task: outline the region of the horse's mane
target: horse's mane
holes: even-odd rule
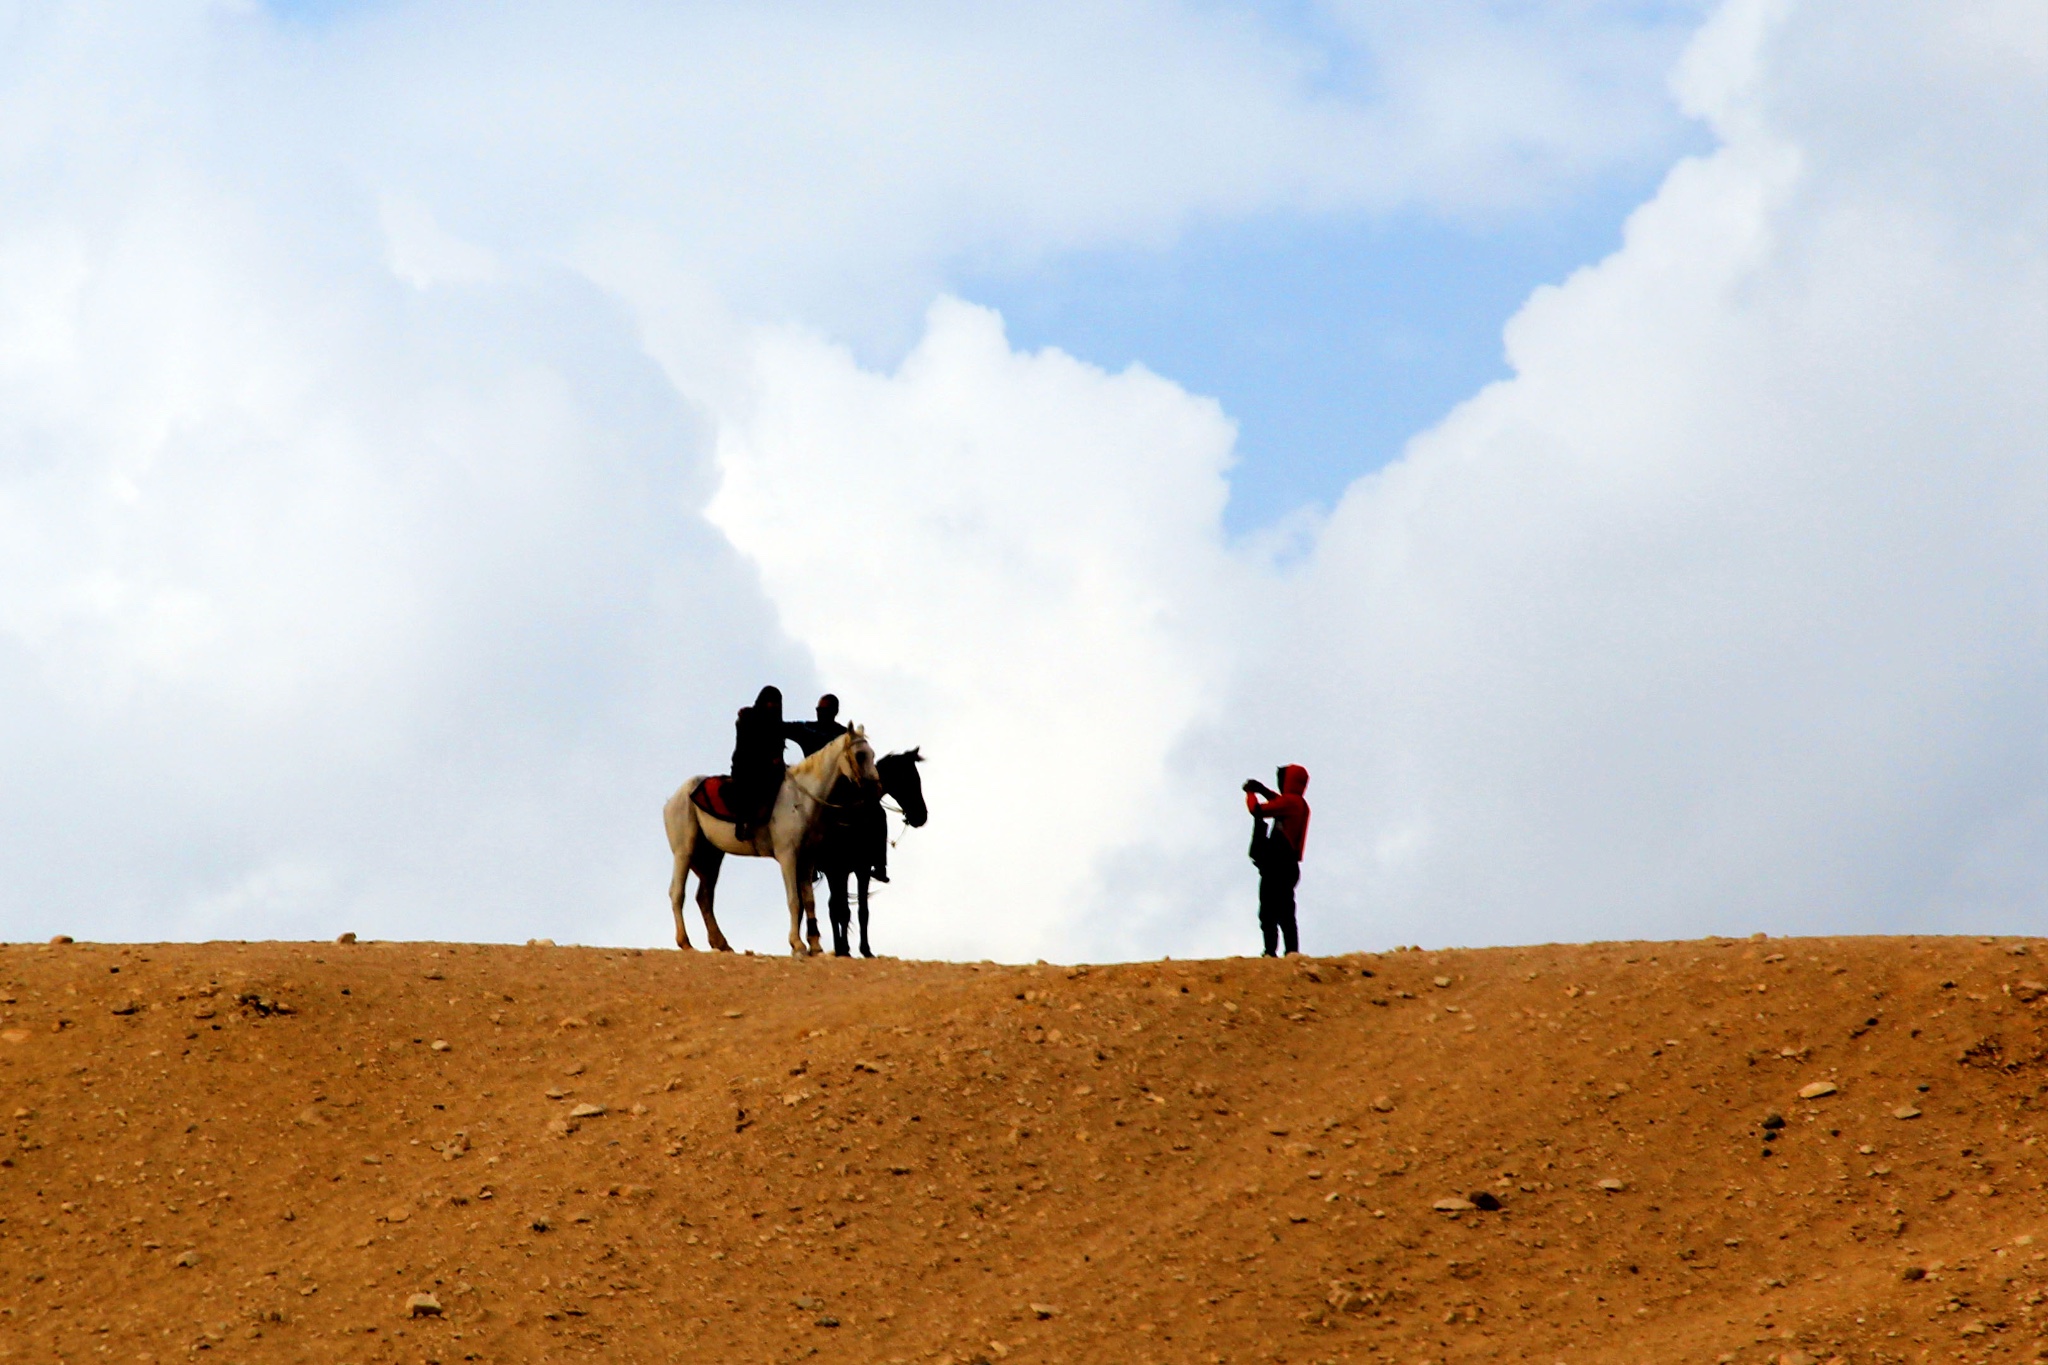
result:
[[[818,779],[835,767],[845,750],[857,740],[862,743],[867,743],[864,731],[858,725],[850,725],[846,731],[812,754],[806,756],[790,767],[790,772],[811,779]]]

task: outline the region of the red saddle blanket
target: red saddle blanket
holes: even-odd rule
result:
[[[701,809],[718,818],[729,821],[737,819],[727,801],[727,788],[732,779],[727,775],[719,775],[705,778],[692,793],[692,802]]]

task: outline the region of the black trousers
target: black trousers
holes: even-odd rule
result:
[[[1276,950],[1276,940],[1283,943],[1285,952],[1291,954],[1299,952],[1295,897],[1300,870],[1298,860],[1274,856],[1260,865],[1259,918],[1265,956],[1273,956]]]

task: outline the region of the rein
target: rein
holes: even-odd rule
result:
[[[854,809],[870,804],[867,800],[848,802],[836,802],[811,790],[790,771],[786,780],[804,796],[819,806],[832,809]],[[901,804],[882,792],[873,799],[885,811],[893,811],[903,822],[903,831],[889,841],[889,846],[894,849],[907,834],[911,828]],[[834,784],[840,779],[835,775]]]
[[[812,792],[791,772],[787,777],[788,782],[808,798],[820,806],[837,809],[852,809],[868,803],[864,802],[836,802]]]

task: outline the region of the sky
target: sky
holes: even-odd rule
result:
[[[1405,443],[1488,382],[1508,377],[1500,329],[1530,292],[1614,251],[1626,215],[1656,184],[1647,167],[1625,167],[1553,201],[1527,205],[1506,222],[1473,223],[1407,214],[1335,221],[1274,214],[1226,224],[1192,226],[1167,247],[1068,253],[1013,271],[969,272],[953,283],[957,293],[1001,311],[1017,348],[1054,347],[1113,371],[1141,363],[1222,404],[1239,428],[1224,525],[1230,535],[1252,534],[1303,509],[1327,510],[1352,480],[1399,457]]]
[[[0,769],[0,938],[413,937],[660,945],[673,940],[659,807],[686,777],[724,768],[734,709],[770,680],[798,701],[830,687],[885,750],[922,746],[932,823],[903,837],[875,910],[878,948],[901,955],[1062,960],[1249,952],[1257,939],[1240,780],[1303,762],[1315,811],[1299,900],[1311,951],[1740,932],[2025,932],[2048,889],[2048,673],[2042,139],[2048,20],[2019,0],[1835,8],[1793,0],[1384,3],[782,6],[0,1]],[[740,947],[779,952],[786,923],[772,867],[732,866],[721,924]]]

